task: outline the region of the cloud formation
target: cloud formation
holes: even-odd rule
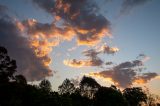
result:
[[[50,23],[41,23],[34,19],[29,19],[22,21],[20,21],[14,17],[8,15],[5,10],[8,9],[4,6],[0,6],[1,18],[1,23],[0,28],[1,26],[0,45],[1,45],[7,48],[11,56],[17,60],[18,67],[19,73],[24,75],[29,81],[35,80],[39,80],[52,75],[52,70],[48,67],[51,62],[51,57],[50,59],[49,54],[55,46],[57,46],[61,42],[65,40],[70,40],[76,36],[77,38],[78,45],[84,44],[85,45],[94,45],[98,43],[103,36],[109,35],[109,22],[106,18],[99,14],[94,13],[99,8],[94,3],[87,0],[74,0],[76,1],[68,0],[65,1],[61,0],[47,0],[49,1],[43,0],[31,0],[36,4],[52,15],[57,20]],[[103,64],[101,60],[97,57],[95,58],[90,58],[86,60],[84,64],[88,66],[95,66]],[[74,61],[76,64],[83,63],[80,61]],[[56,24],[60,21],[61,24],[59,25]],[[11,30],[10,33],[6,31]]]
[[[101,46],[99,51],[105,54],[114,54],[119,51],[119,48],[115,47],[110,47],[106,45],[103,45]]]
[[[103,44],[100,48],[96,49],[91,49],[83,51],[82,53],[86,58],[87,56],[87,59],[81,60],[74,59],[72,60],[68,59],[63,61],[64,64],[68,66],[78,68],[88,66],[100,66],[104,65],[105,62],[97,55],[99,54],[103,54],[101,53],[106,54],[114,54],[119,51],[119,49],[115,47],[111,47],[104,45]],[[110,65],[113,63],[111,62],[106,62],[105,66],[106,65]]]
[[[50,58],[46,55],[41,56],[37,56],[34,51],[35,51],[33,47],[32,48],[31,43],[29,39],[25,34],[21,33],[17,27],[17,21],[13,20],[15,19],[6,14],[4,13],[6,12],[2,11],[4,14],[2,15],[1,13],[0,18],[0,45],[5,47],[7,49],[10,56],[17,61],[18,70],[17,73],[22,74],[26,76],[27,80],[31,81],[36,80],[40,80],[46,77],[47,76],[52,76],[52,72],[48,65],[47,64],[51,61]]]
[[[157,76],[159,75],[156,73],[150,73],[152,72],[145,73],[141,73],[141,72],[143,69],[143,62],[140,60],[133,60],[135,61],[130,61],[124,62],[112,67],[111,69],[107,69],[103,71],[99,72],[95,72],[89,73],[89,75],[94,77],[98,77],[112,81],[117,86],[124,88],[129,87],[135,83],[142,83],[140,84],[146,83]]]
[[[98,7],[94,1],[84,0],[54,0],[48,0],[46,3],[46,0],[34,0],[32,1],[47,12],[51,14],[57,20],[63,20],[64,23],[62,24],[64,25],[67,27],[75,28],[74,29],[74,31],[77,37],[77,41],[78,45],[94,45],[100,42],[101,38],[105,36],[110,36],[110,23],[104,16],[99,13],[98,12]]]
[[[133,8],[144,4],[148,2],[148,1],[152,1],[150,0],[123,0],[123,2],[120,10],[120,14],[128,14]]]
[[[31,0],[38,5],[38,6],[42,8],[49,13],[53,14],[52,13],[54,12],[55,0]]]
[[[159,75],[156,73],[147,72],[149,73],[144,73],[140,76],[137,77],[134,82],[140,84],[146,83],[152,79],[153,78],[155,78]]]
[[[83,54],[83,55],[87,57],[87,59],[83,60],[76,60],[78,59],[68,60],[69,59],[65,60],[64,59],[64,64],[68,66],[77,68],[81,67],[90,66],[100,66],[104,63],[103,62],[97,55],[101,52],[98,52],[93,49],[88,49],[90,50],[87,50],[81,53]]]

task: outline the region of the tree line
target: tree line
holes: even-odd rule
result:
[[[0,47],[0,106],[143,106],[160,106],[158,102],[159,98],[158,97],[151,94],[147,91],[145,91],[140,87],[138,87],[126,88],[122,91],[116,87],[117,86],[112,85],[109,87],[105,87],[96,82],[96,80],[92,78],[87,76],[83,76],[83,77],[79,83],[77,84],[73,83],[75,82],[74,80],[66,79],[63,82],[58,88],[58,91],[52,91],[52,87],[50,82],[46,79],[42,80],[39,84],[40,85],[33,85],[27,84],[26,78],[22,75],[19,75],[15,74],[17,66],[16,65],[16,61],[10,58],[8,55],[6,48],[2,47]]]

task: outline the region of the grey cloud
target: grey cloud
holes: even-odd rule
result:
[[[146,83],[157,76],[159,75],[156,73],[149,73],[151,72],[145,73],[140,73],[140,71],[138,71],[143,69],[142,65],[143,67],[142,61],[138,60],[133,60],[135,61],[129,61],[121,63],[118,65],[114,66],[110,69],[105,70],[100,72],[95,73],[91,73],[89,74],[96,77],[97,76],[104,78],[110,78],[115,84],[116,85],[123,88],[130,87],[133,83],[137,82],[135,83]]]
[[[33,2],[37,4],[37,5],[51,14],[55,17],[57,16],[64,20],[65,27],[66,26],[74,28],[75,31],[77,35],[78,41],[77,39],[78,44],[83,45],[81,44],[88,45],[95,44],[100,41],[101,38],[107,35],[108,35],[110,28],[110,22],[102,15],[97,12],[98,11],[98,7],[97,6],[93,1],[85,0],[56,0],[55,2],[52,0],[48,1],[44,0],[33,0]]]
[[[42,61],[46,59],[48,59],[48,57],[46,56],[41,57],[37,57],[34,52],[33,48],[30,47],[30,44],[27,38],[23,36],[23,35],[17,28],[15,21],[13,21],[11,17],[8,16],[8,18],[4,17],[0,15],[0,45],[5,47],[7,49],[10,56],[17,61],[18,70],[17,73],[22,74],[27,78],[27,80],[31,81],[36,80],[40,80],[48,76],[50,76],[52,75],[52,71],[48,68],[50,67],[44,65]]]
[[[33,2],[42,8],[46,11],[52,14],[54,11],[55,0],[32,0]]]
[[[123,2],[120,10],[120,14],[128,14],[133,8],[144,4],[148,2],[148,1],[152,1],[150,0],[123,0]]]

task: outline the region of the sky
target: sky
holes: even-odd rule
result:
[[[137,86],[148,87],[154,94],[160,94],[160,75],[160,55],[160,41],[160,9],[160,0],[0,0],[0,46],[6,47],[10,56],[17,61],[17,67],[18,65],[17,73],[25,76],[29,82],[35,82],[43,80],[45,78],[49,79],[52,85],[53,90],[57,90],[59,85],[67,78],[78,80],[84,75],[90,76],[96,79],[102,86],[109,86],[113,84],[123,89],[123,88]]]

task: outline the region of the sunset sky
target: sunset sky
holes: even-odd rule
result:
[[[153,93],[160,94],[160,39],[160,0],[0,0],[0,46],[4,46],[8,50],[8,54],[17,61],[18,70],[17,73],[23,74],[29,82],[39,81],[45,78],[49,79],[52,84],[53,90],[57,90],[58,87],[66,78],[79,80],[84,75],[90,76],[96,79],[102,86],[110,86],[112,83],[121,88],[136,86],[147,86]]]

